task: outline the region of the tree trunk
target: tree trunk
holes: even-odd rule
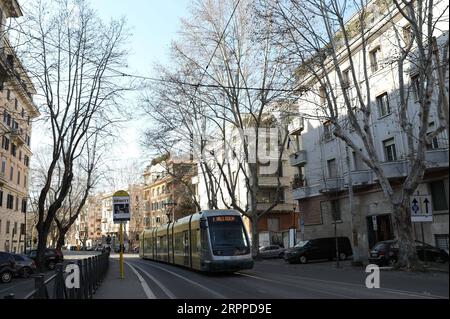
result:
[[[402,203],[394,204],[393,209],[396,229],[398,234],[399,254],[396,267],[401,268],[405,268],[411,270],[423,269],[422,265],[419,261],[415,245],[415,241],[412,229],[411,216],[409,208],[408,197],[406,196]]]
[[[65,240],[65,236],[67,231],[63,230],[61,230],[60,229],[59,234],[57,241],[56,250],[61,251],[62,247],[64,246]]]
[[[37,267],[40,272],[44,272],[45,270],[45,251],[47,244],[47,237],[48,231],[44,230],[44,225],[39,226],[41,227],[37,227],[38,237],[38,241],[37,252],[36,261]]]

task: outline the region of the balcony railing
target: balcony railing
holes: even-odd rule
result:
[[[304,129],[304,118],[301,116],[297,116],[288,126],[288,130],[290,135],[300,135],[301,133]]]
[[[307,161],[307,155],[305,150],[301,150],[291,155],[290,156],[290,165],[293,166],[298,166],[305,165]]]
[[[309,186],[297,188],[293,189],[293,198],[294,200],[298,200],[317,195],[320,195],[319,190],[319,185],[311,185],[313,186]]]
[[[345,186],[348,186],[350,182],[348,181],[350,180],[349,175],[351,175],[352,183],[353,186],[367,185],[373,183],[372,173],[371,170],[355,170],[357,171],[353,171],[344,173],[344,180]]]
[[[320,183],[320,192],[324,193],[328,192],[332,192],[339,191],[344,189],[344,178],[340,177],[330,177],[332,178],[327,178],[323,179]]]
[[[426,159],[426,167],[429,168],[445,168],[449,166],[449,149],[447,148],[445,149],[436,149],[427,151],[425,159]]]

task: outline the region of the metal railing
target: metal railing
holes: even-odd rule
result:
[[[73,288],[68,288],[65,281],[66,280],[65,276],[64,265],[61,263],[56,265],[56,273],[46,280],[44,280],[44,275],[40,274],[33,276],[35,281],[35,289],[27,295],[24,299],[92,299],[94,294],[101,284],[109,267],[109,252],[98,255],[67,264],[74,264],[78,266],[79,274],[79,287]],[[14,299],[14,294],[10,294],[4,297],[6,299]]]

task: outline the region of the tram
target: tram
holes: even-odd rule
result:
[[[157,228],[144,230],[140,237],[140,247],[139,254],[141,258],[164,262],[182,266],[200,271],[211,272],[232,272],[240,270],[253,268],[253,263],[249,238],[239,212],[232,210],[204,210]]]

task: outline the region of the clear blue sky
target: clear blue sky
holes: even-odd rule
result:
[[[171,41],[176,38],[176,34],[179,29],[179,21],[181,17],[187,16],[187,9],[188,5],[191,1],[185,0],[89,0],[100,16],[105,20],[112,18],[126,17],[128,27],[130,28],[133,35],[130,41],[131,50],[132,54],[129,60],[131,70],[141,73],[149,73],[154,63],[165,61]]]

